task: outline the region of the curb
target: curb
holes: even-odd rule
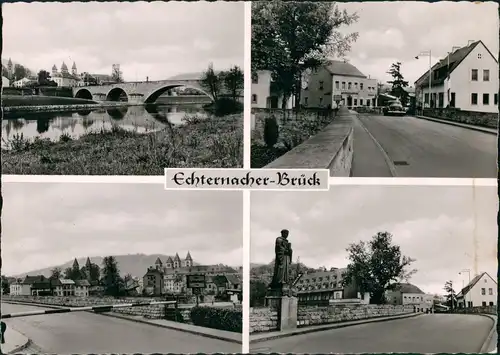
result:
[[[463,128],[481,132],[484,133],[496,135],[499,133],[493,130],[493,128],[488,129],[488,128],[466,124],[446,120],[442,119],[438,119],[424,116],[415,115],[414,117],[421,119],[422,119],[439,123],[446,124]]]
[[[31,339],[28,338],[28,339],[24,345],[21,345],[6,354],[15,354],[29,347],[33,344]]]
[[[242,340],[240,341],[235,339],[229,338],[222,336],[209,334],[194,330],[185,329],[177,328],[173,326],[151,323],[146,320],[138,319],[134,319],[122,316],[115,314],[105,313],[98,313],[104,316],[112,317],[126,320],[139,323],[147,324],[153,326],[184,332],[196,335],[205,337],[224,341],[234,343],[240,345],[242,344]]]
[[[201,332],[201,331],[177,328],[173,326],[165,325],[158,324],[149,322],[146,320],[130,318],[116,314],[108,313],[96,313],[88,310],[88,313],[98,314],[104,316],[112,317],[130,321],[138,323],[147,324],[153,326],[179,331],[189,333],[196,335],[205,337],[224,341],[234,343],[241,345],[243,340],[238,340],[222,336],[209,334]],[[8,303],[24,305],[28,305],[55,309],[68,308],[63,306],[56,306],[52,305],[36,304],[27,302],[7,301],[2,302]]]
[[[371,323],[376,323],[416,317],[425,314],[423,313],[411,313],[411,314],[389,318],[377,318],[365,319],[364,321],[353,324],[343,323],[334,323],[328,326],[319,329],[307,328],[300,328],[293,332],[286,334],[282,334],[270,335],[270,336],[257,339],[249,339],[249,344],[253,344],[271,340],[305,334],[324,331],[341,328]]]
[[[492,339],[494,335],[497,331],[497,318],[493,316],[486,314],[478,314],[478,315],[492,319],[494,323],[489,333],[479,351],[479,353],[489,353],[488,349],[490,345]]]

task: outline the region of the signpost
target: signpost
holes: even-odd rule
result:
[[[201,290],[206,288],[206,279],[205,274],[188,274],[186,279],[187,287],[188,288],[192,289],[193,294],[197,295],[196,296],[196,303],[198,306],[199,302],[199,295],[201,294]]]

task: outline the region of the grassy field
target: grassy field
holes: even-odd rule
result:
[[[7,174],[74,175],[164,175],[164,168],[241,168],[243,164],[243,113],[229,116],[201,119],[195,116],[186,117],[186,124],[181,126],[172,126],[161,131],[144,134],[126,131],[118,127],[108,131],[89,132],[76,140],[65,134],[56,142],[52,142],[47,139],[37,139],[29,141],[19,136],[7,142],[8,149],[2,149],[2,173]]]
[[[25,95],[24,96],[18,95],[3,95],[2,98],[2,103],[3,107],[24,106],[34,106],[57,105],[86,104],[95,104],[96,102],[89,100],[84,99],[63,97],[49,96]]]

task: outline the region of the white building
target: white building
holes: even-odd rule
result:
[[[28,83],[32,82],[32,80],[28,78],[23,78],[19,80],[13,82],[12,85],[13,86],[17,88],[21,88],[27,86]]]
[[[468,285],[461,290],[457,295],[457,303],[459,308],[469,307],[490,306],[497,306],[497,289],[498,291],[497,281],[491,277],[488,273],[484,272],[479,275],[475,276]]]
[[[30,284],[26,284],[22,282],[17,281],[15,282],[10,284],[10,295],[19,296],[27,296],[31,295],[31,286]]]
[[[2,87],[9,87],[10,85],[10,81],[7,77],[3,76],[2,77]]]
[[[426,107],[432,106],[438,108],[454,107],[465,111],[486,112],[498,112],[498,90],[499,86],[498,73],[498,61],[482,41],[475,41],[464,47],[455,50],[432,67],[431,94],[429,103],[429,70],[425,73],[415,82],[416,92],[416,100],[420,103],[425,102]]]
[[[318,108],[335,108],[337,105],[335,98],[340,98],[340,105],[351,107],[368,106],[376,106],[377,85],[377,81],[368,77],[351,64],[345,61],[331,60],[325,65],[303,76],[303,86],[301,94],[301,105],[305,107]]]
[[[254,75],[252,75],[251,100],[251,108],[282,108],[282,95],[277,92],[274,87],[270,71],[265,70],[259,71]],[[292,109],[294,106],[294,98],[292,97],[288,99],[285,109]]]
[[[416,286],[408,283],[401,283],[393,290],[386,292],[386,298],[390,304],[399,305],[407,305],[414,306],[417,312],[425,312],[430,311],[433,307],[433,300],[434,296],[426,294],[420,289]]]
[[[53,290],[53,295],[56,296],[74,296],[75,294],[75,281],[68,279],[61,279],[57,280],[53,280],[52,284]]]
[[[89,296],[89,292],[90,282],[89,284],[88,280],[77,280],[76,282],[75,280],[74,294],[75,296],[82,297],[87,297]]]
[[[74,62],[72,67],[71,74],[69,71],[67,66],[63,61],[60,72],[57,69],[56,65],[53,65],[51,75],[51,80],[57,83],[57,86],[62,87],[70,87],[83,86],[84,82],[78,74],[76,65]]]

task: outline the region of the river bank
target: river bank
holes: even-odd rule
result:
[[[243,163],[243,113],[219,117],[211,116],[207,118],[186,115],[183,126],[170,125],[166,128],[155,132],[141,133],[125,130],[116,126],[109,130],[103,129],[86,133],[75,140],[69,134],[64,134],[56,141],[41,139],[27,140],[21,135],[15,136],[7,142],[10,149],[2,149],[2,170],[4,174],[71,175],[163,175],[165,168],[241,168]]]

